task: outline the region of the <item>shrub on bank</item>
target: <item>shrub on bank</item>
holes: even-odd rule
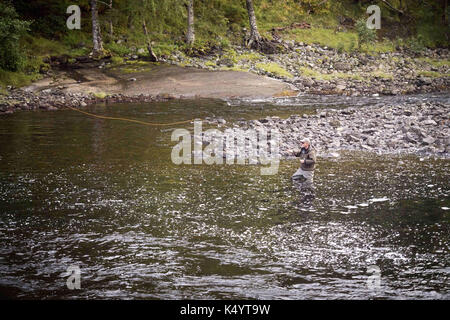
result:
[[[18,15],[13,6],[4,3],[0,3],[0,68],[9,71],[19,71],[24,64],[26,59],[21,50],[19,42],[20,38],[26,34],[29,29],[30,22],[22,20],[20,20]]]

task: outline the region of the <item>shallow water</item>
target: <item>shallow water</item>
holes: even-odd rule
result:
[[[450,160],[404,156],[380,156],[367,153],[343,153],[339,159],[322,159],[315,173],[315,190],[299,189],[289,178],[299,165],[295,160],[282,160],[277,176],[260,176],[260,166],[238,165],[174,165],[170,159],[171,148],[175,143],[170,141],[171,127],[163,128],[148,127],[124,122],[93,119],[72,111],[22,112],[0,118],[0,292],[2,296],[17,298],[170,298],[349,299],[389,298],[449,299],[449,282]],[[308,103],[239,104],[207,100],[143,104],[98,105],[89,109],[97,113],[155,122],[172,122],[198,117],[222,117],[228,121],[314,112],[319,106],[345,106],[335,99],[324,104],[315,99]],[[81,290],[66,289],[66,268],[77,264],[81,269]],[[368,287],[368,268],[374,265],[380,267],[380,287]]]

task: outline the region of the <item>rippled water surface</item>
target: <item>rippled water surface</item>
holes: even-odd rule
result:
[[[450,215],[449,160],[408,156],[381,156],[368,153],[343,153],[339,159],[319,159],[314,190],[301,190],[289,178],[299,165],[295,160],[282,160],[277,176],[261,176],[259,166],[230,165],[226,166],[190,165],[176,166],[170,161],[172,127],[158,128],[123,122],[99,120],[71,111],[52,112],[21,112],[0,118],[0,290],[2,296],[17,298],[234,298],[293,299],[390,298],[449,299],[449,229]],[[316,101],[311,98],[308,103],[241,104],[205,100],[133,105],[100,105],[89,109],[95,113],[156,122],[178,121],[195,117],[222,117],[228,121],[313,112],[322,106],[344,106],[350,103],[342,100]],[[81,289],[73,291],[66,288],[66,268],[77,264],[81,269]],[[380,267],[381,279],[379,288],[369,288],[367,268],[374,265]],[[371,98],[367,105],[380,103],[379,99]]]

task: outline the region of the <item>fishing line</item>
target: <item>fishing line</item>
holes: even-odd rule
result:
[[[146,122],[138,120],[131,119],[118,117],[112,117],[99,115],[80,110],[69,106],[65,106],[70,109],[89,116],[101,119],[112,120],[126,121],[129,122],[136,123],[144,125],[153,126],[167,126],[181,124],[193,122],[195,119],[186,120],[182,121],[167,123],[154,123]]]

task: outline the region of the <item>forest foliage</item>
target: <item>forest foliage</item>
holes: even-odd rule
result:
[[[359,46],[353,44],[353,38],[358,36],[361,44],[377,41],[388,41],[393,45],[385,45],[391,51],[397,44],[408,45],[420,50],[421,47],[448,47],[449,28],[447,0],[380,0],[376,1],[362,0],[253,0],[259,31],[263,37],[272,38],[271,28],[288,26],[295,22],[306,22],[311,24],[312,28],[308,30],[298,30],[291,34],[295,39],[307,42],[316,42],[340,49],[357,50]],[[70,1],[66,0],[0,0],[0,78],[2,70],[32,72],[42,67],[41,57],[65,54],[72,56],[87,54],[92,50],[92,24],[89,0]],[[144,20],[156,55],[167,55],[186,46],[185,40],[187,29],[187,0],[97,0],[98,13],[105,49],[114,55],[121,56],[128,54],[131,47],[146,47],[146,38],[141,27]],[[243,44],[243,40],[249,28],[249,22],[245,0],[194,0],[195,32],[195,43],[188,45],[193,46],[201,52],[212,46],[227,48],[232,44]],[[356,22],[367,17],[366,8],[372,4],[378,4],[382,10],[382,27],[375,35],[362,29],[361,23],[355,27]],[[70,30],[66,27],[67,7],[75,3],[80,6],[82,14],[81,21],[81,30]],[[341,27],[345,21],[352,21],[354,25]]]

